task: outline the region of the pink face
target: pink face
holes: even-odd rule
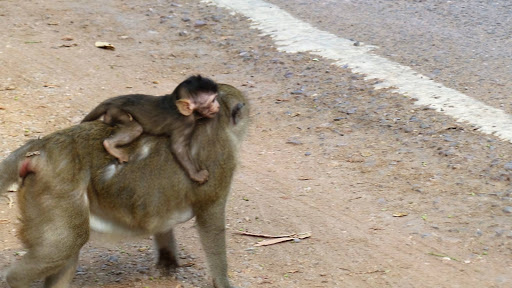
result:
[[[194,110],[202,116],[208,118],[214,118],[217,113],[219,112],[220,106],[219,102],[217,100],[218,93],[208,93],[200,92],[194,97],[196,101],[195,101],[197,104]]]

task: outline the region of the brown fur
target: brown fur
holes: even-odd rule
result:
[[[178,161],[191,179],[201,184],[208,180],[208,171],[199,167],[198,163],[190,157],[190,141],[197,121],[215,117],[219,111],[219,102],[217,101],[218,85],[210,79],[197,75],[188,78],[177,86],[171,95],[155,96],[138,94],[124,95],[108,99],[101,103],[83,118],[83,122],[95,120],[103,115],[104,122],[110,125],[115,125],[119,128],[103,142],[105,149],[118,159],[120,163],[128,162],[130,154],[117,147],[129,144],[144,132],[154,135],[162,135],[169,136],[171,140],[170,148]]]
[[[170,270],[178,265],[176,246],[172,229],[167,223],[177,215],[189,210],[196,219],[201,242],[206,255],[214,286],[218,288],[231,287],[227,275],[227,265],[225,241],[225,206],[235,168],[238,146],[247,128],[248,118],[248,108],[246,99],[235,87],[220,84],[220,103],[222,108],[217,118],[199,123],[192,139],[192,151],[197,151],[195,157],[211,171],[211,179],[201,187],[193,184],[168,150],[169,138],[143,135],[126,148],[134,160],[120,166],[115,159],[104,150],[101,142],[115,129],[100,122],[88,122],[53,133],[39,140],[30,141],[15,151],[0,164],[0,191],[4,192],[13,182],[20,182],[18,197],[22,220],[21,239],[28,250],[27,254],[10,268],[7,274],[7,281],[11,287],[28,287],[34,280],[45,278],[45,287],[66,287],[72,281],[78,260],[79,250],[89,239],[90,213],[114,224],[120,229],[132,235],[154,235],[156,248],[159,252],[158,265]],[[28,161],[31,173],[20,173]],[[26,158],[27,153],[36,151],[37,155]],[[177,219],[181,222],[187,219]]]

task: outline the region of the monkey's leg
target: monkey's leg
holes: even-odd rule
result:
[[[38,165],[32,174],[26,176],[18,193],[18,197],[22,221],[23,224],[19,232],[20,238],[28,249],[27,254],[7,271],[7,281],[12,288],[27,288],[34,280],[46,278],[45,287],[59,288],[68,286],[74,274],[80,249],[89,239],[89,211],[84,195],[87,183],[71,183],[60,180],[67,177],[60,178],[64,172],[55,176],[51,168]],[[86,173],[77,173],[73,170],[73,174],[76,179],[84,179]]]
[[[78,261],[79,255],[78,251],[75,256],[71,257],[63,267],[56,273],[45,278],[44,287],[52,288],[63,287],[68,287],[72,280],[75,274]]]
[[[207,261],[211,275],[212,275],[214,287],[219,288],[231,288],[227,274],[226,238],[225,240],[225,200],[220,200],[210,206],[204,208],[196,214],[197,225],[201,243],[206,255]]]
[[[171,149],[174,154],[176,158],[187,174],[189,178],[201,184],[205,183],[208,179],[210,173],[206,170],[199,170],[197,165],[195,163],[191,158],[188,149],[190,143],[182,143],[178,142],[173,144]]]
[[[47,275],[46,267],[39,266],[39,258],[34,255],[30,251],[24,255],[22,259],[8,269],[6,278],[7,282],[11,288],[28,288],[33,281],[40,279]]]
[[[163,269],[167,272],[173,270],[179,266],[178,262],[177,247],[176,242],[173,231],[172,229],[166,232],[154,235],[155,243],[158,253],[158,259],[157,266]]]
[[[117,147],[130,143],[142,134],[143,128],[138,122],[134,120],[130,114],[118,109],[117,110],[109,109],[106,114],[105,119],[109,119],[108,124],[112,123],[116,123],[119,129],[112,135],[108,138],[104,140],[103,144],[108,153],[112,155],[118,159],[120,163],[128,162],[129,156],[123,151]]]
[[[30,248],[26,255],[12,267],[7,271],[7,281],[11,288],[28,288],[33,281],[46,277],[44,287],[49,288],[60,288],[68,287],[75,274],[78,258],[79,250],[74,252],[67,251],[58,253],[63,251],[55,251],[55,249],[66,250],[66,247],[57,246],[45,247],[46,243],[39,243],[41,248],[37,249]],[[34,252],[33,250],[44,250]],[[51,245],[56,243],[47,243]]]

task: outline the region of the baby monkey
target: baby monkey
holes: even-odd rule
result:
[[[207,170],[200,170],[199,166],[191,158],[189,149],[191,139],[197,120],[203,118],[214,118],[219,111],[220,106],[217,100],[218,92],[218,85],[211,79],[199,75],[190,77],[178,85],[172,93],[164,96],[155,96],[138,94],[124,95],[111,98],[101,103],[83,118],[82,122],[93,121],[103,116],[103,120],[106,124],[118,126],[118,130],[103,142],[105,149],[122,163],[128,161],[129,155],[117,147],[131,143],[144,132],[153,135],[168,135],[171,140],[171,151],[191,179],[201,184],[207,182],[209,174]]]

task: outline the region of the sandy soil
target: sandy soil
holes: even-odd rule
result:
[[[246,19],[198,1],[57,1],[21,1],[5,0],[0,2],[0,146],[1,159],[26,141],[78,123],[85,114],[103,99],[126,93],[167,94],[188,75],[199,73],[238,87],[248,95],[253,105],[252,127],[245,143],[227,211],[229,273],[233,283],[241,287],[510,287],[512,280],[512,148],[510,144],[480,133],[468,125],[456,122],[427,108],[412,106],[413,100],[392,91],[377,90],[360,76],[305,54],[284,54],[275,49],[270,38],[252,29]],[[136,239],[111,243],[94,239],[83,248],[73,287],[209,287],[210,281],[193,222],[177,227],[183,266],[175,276],[163,276],[155,269],[151,239]],[[18,222],[15,193],[0,198],[0,269],[4,270],[24,254],[16,236]],[[310,238],[262,247],[253,246],[263,238],[239,235],[237,231],[276,235],[311,232]],[[114,51],[95,48],[95,41],[108,41],[116,47]]]

